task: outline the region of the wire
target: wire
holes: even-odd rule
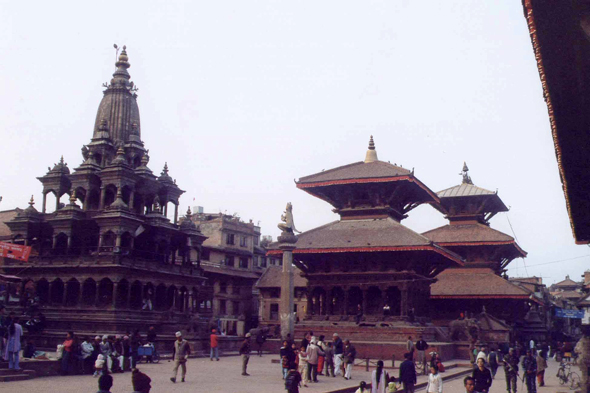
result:
[[[512,232],[515,239],[517,243],[519,243],[518,239],[516,235],[510,220],[507,211],[506,216],[506,217]],[[522,258],[523,263],[526,275],[528,276],[529,275],[528,272],[526,262],[524,258]]]

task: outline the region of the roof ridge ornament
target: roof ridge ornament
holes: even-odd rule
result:
[[[464,162],[463,168],[461,173],[459,174],[463,176],[462,184],[468,184],[473,185],[473,183],[469,174],[468,173],[469,169],[467,166],[466,162]]]
[[[34,197],[32,194],[30,200],[28,203],[30,207],[34,207],[32,206],[36,203],[34,201]]]
[[[375,147],[375,143],[374,142],[372,134],[370,137],[368,149],[366,153],[366,156],[364,162],[367,163],[378,161],[377,154]]]

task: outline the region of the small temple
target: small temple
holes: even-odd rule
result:
[[[48,327],[38,345],[54,346],[56,341],[63,340],[64,331],[73,330],[77,333],[94,332],[97,325],[105,333],[125,332],[147,324],[155,325],[160,333],[166,334],[191,325],[193,330],[202,325],[201,321],[191,321],[191,314],[199,312],[205,294],[200,289],[205,281],[199,258],[201,245],[206,238],[191,220],[190,209],[182,225],[178,223],[179,198],[184,193],[169,174],[168,165],[158,177],[148,168],[149,156],[142,139],[136,86],[130,81],[128,55],[124,46],[115,65],[116,69],[110,82],[106,84],[98,110],[90,143],[82,148],[82,163],[72,171],[62,158],[41,177],[43,199],[40,211],[36,209],[32,198],[27,209],[23,210],[5,224],[11,229],[11,242],[31,246],[33,251],[28,262],[5,258],[1,270],[4,274],[21,276],[23,285],[16,290],[26,298],[36,298],[46,317]],[[55,195],[55,211],[47,212],[47,197],[50,193]],[[70,203],[60,204],[60,197],[67,194]],[[171,204],[174,208],[171,221],[168,217]]]
[[[457,254],[437,244],[430,239],[408,228],[401,223],[411,210],[423,203],[438,204],[440,199],[408,169],[379,160],[372,136],[364,160],[300,178],[296,183],[296,187],[329,203],[340,217],[338,220],[300,234],[293,254],[294,262],[308,283],[306,316],[296,327],[297,331],[313,329],[316,334],[323,329],[333,329],[332,323],[338,323],[341,329],[349,328],[348,337],[370,339],[371,332],[355,326],[360,325],[366,328],[388,328],[389,339],[400,339],[413,329],[411,322],[427,316],[431,285],[438,274],[450,267],[463,267],[463,259]],[[276,243],[269,246],[269,255],[282,255]],[[375,339],[382,332],[376,332]]]
[[[511,282],[502,276],[506,271],[508,264],[516,258],[524,258],[527,254],[516,242],[514,238],[490,227],[490,219],[499,213],[509,211],[497,193],[474,185],[467,167],[464,163],[461,184],[436,193],[440,202],[432,205],[443,214],[450,223],[422,234],[439,245],[461,256],[465,262],[464,266],[452,266],[436,276],[436,282],[431,285],[430,313],[436,324],[446,326],[454,319],[479,318],[482,313],[486,314],[484,319],[495,318],[505,322],[504,333],[508,334],[510,330],[529,310],[529,303],[537,302],[528,290]]]

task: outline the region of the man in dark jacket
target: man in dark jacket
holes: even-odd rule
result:
[[[424,337],[420,336],[418,341],[416,342],[415,347],[417,351],[418,355],[418,359],[419,363],[423,365],[424,374],[426,375],[428,373],[426,365],[426,351],[429,347],[427,343],[423,338]]]
[[[338,334],[334,332],[333,336],[334,356],[334,378],[338,375],[342,375],[342,370],[343,348],[343,343]]]
[[[240,348],[239,353],[241,355],[242,359],[242,375],[245,376],[250,376],[247,372],[247,366],[249,361],[251,349],[251,334],[247,333],[243,342]]]
[[[416,371],[414,363],[411,359],[411,353],[405,353],[404,356],[405,360],[401,363],[400,368],[399,379],[403,386],[404,392],[409,393],[414,393],[414,387],[416,383],[417,379]]]
[[[536,384],[537,364],[536,359],[533,355],[531,350],[526,350],[526,355],[522,362],[523,370],[525,377],[527,388],[528,393],[536,393]]]

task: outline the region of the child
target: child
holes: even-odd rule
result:
[[[99,354],[96,361],[95,362],[95,368],[94,377],[98,377],[99,375],[103,375],[105,364],[106,358],[103,354]]]
[[[286,389],[288,393],[299,393],[299,387],[302,380],[301,374],[294,368],[293,368],[289,370],[289,371],[286,378],[285,379],[285,389]]]
[[[396,393],[398,390],[398,388],[395,382],[389,382],[388,387],[388,393]]]
[[[430,372],[428,380],[428,383],[426,391],[428,393],[443,393],[443,382],[442,378],[438,372],[438,367],[434,365],[430,367]]]
[[[325,351],[325,360],[326,376],[330,376],[334,377],[334,349],[332,343],[333,342],[328,342]]]
[[[355,393],[370,393],[370,389],[367,388],[367,385],[365,381],[361,381],[359,387],[356,391]]]
[[[303,382],[303,386],[307,388],[307,381],[309,380],[308,369],[308,355],[307,355],[305,346],[302,346],[301,349],[298,354],[299,363],[298,365],[301,376]]]

